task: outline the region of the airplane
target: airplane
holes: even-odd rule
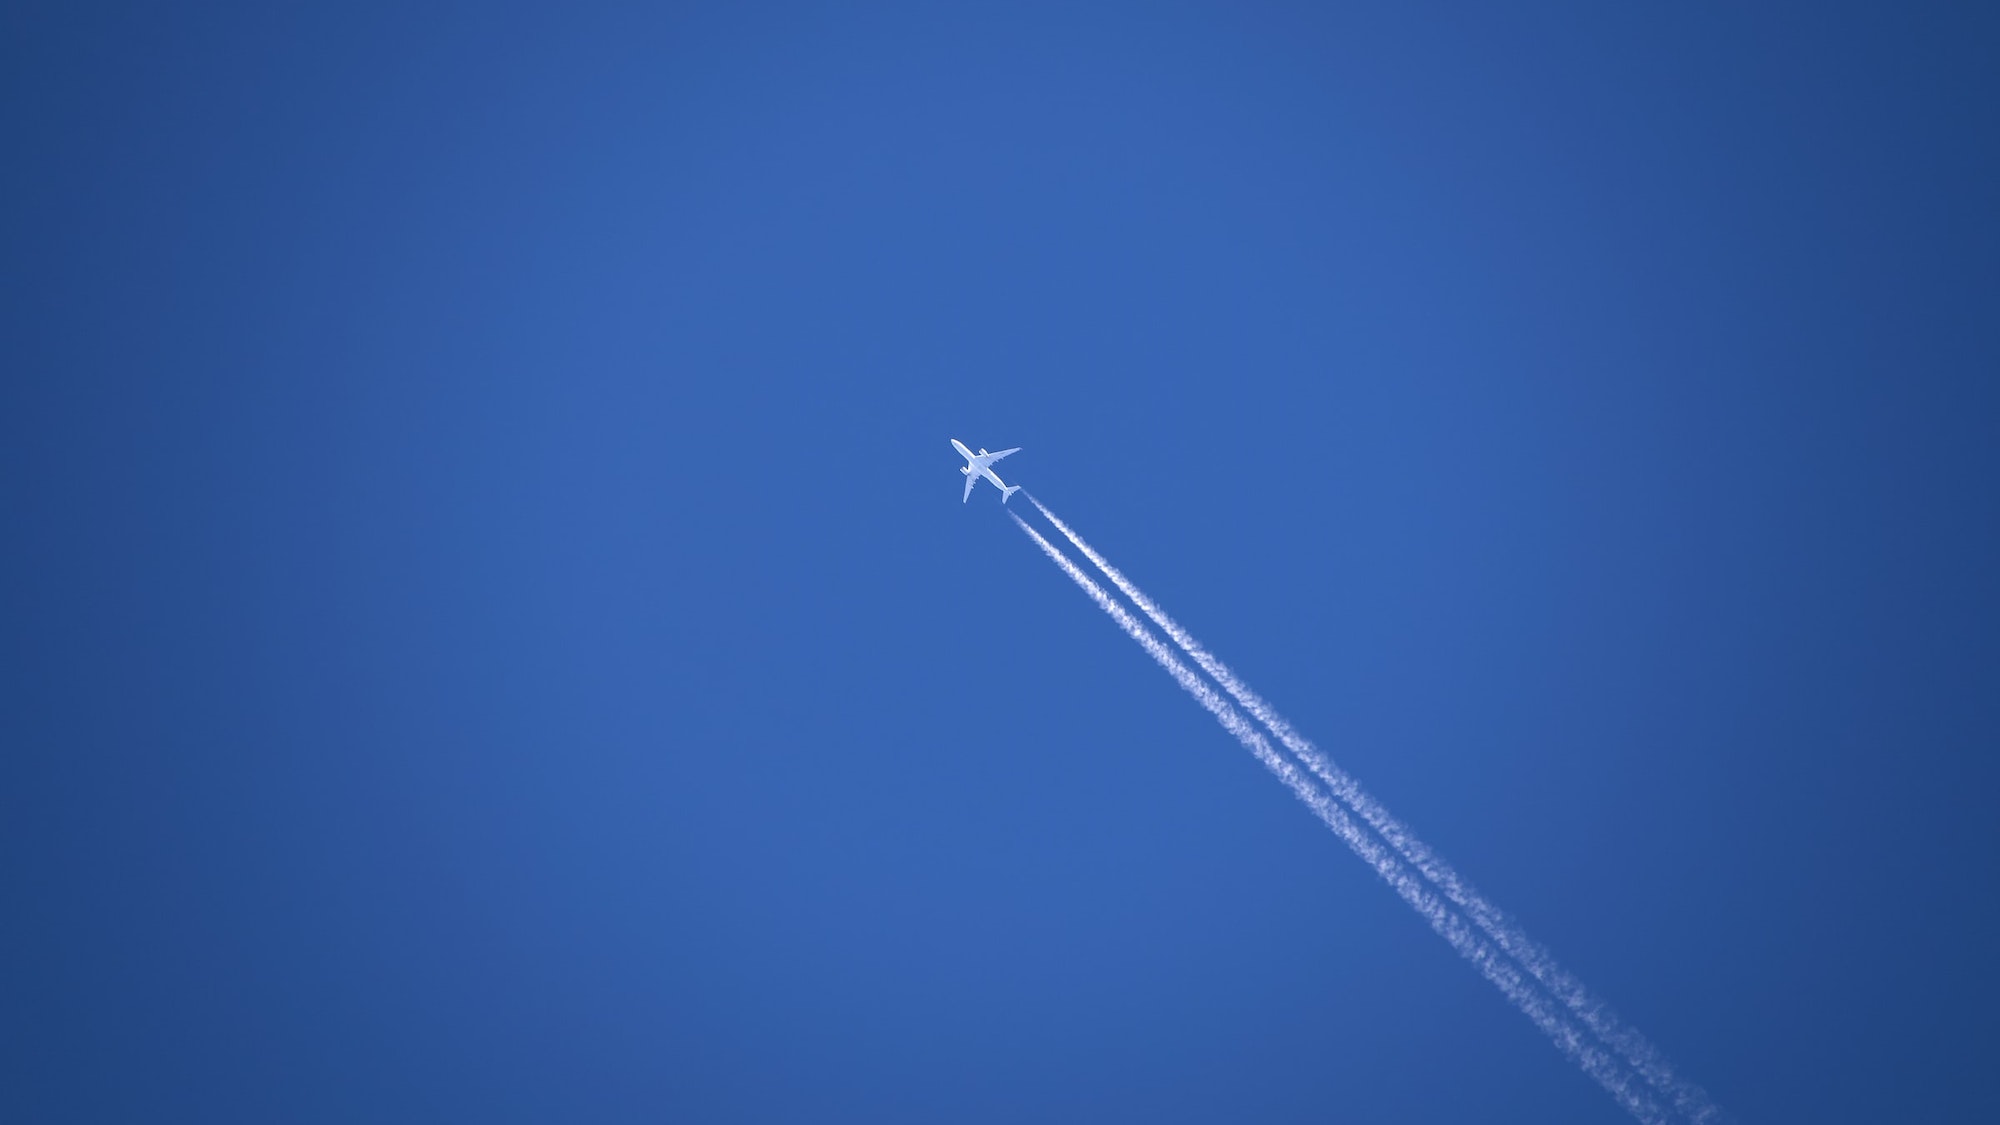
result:
[[[960,470],[967,477],[962,502],[968,501],[975,484],[983,477],[1002,490],[1003,505],[1020,486],[1008,486],[991,470],[990,465],[1014,452],[1018,452],[1020,447],[989,454],[983,447],[976,454],[954,438],[950,442],[958,453],[965,457],[969,463]]]

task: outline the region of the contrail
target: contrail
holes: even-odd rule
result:
[[[1662,1052],[1622,1021],[1510,918],[1480,894],[1317,747],[1294,730],[1286,720],[1051,511],[1029,493],[1030,502],[1147,617],[1319,778],[1452,902],[1650,1084],[1693,1122],[1717,1122],[1722,1115],[1699,1087],[1677,1076]]]
[[[1261,733],[1055,546],[1017,515],[1007,514],[1083,591],[1268,769],[1273,773],[1457,951],[1553,1041],[1557,1049],[1597,1082],[1634,1117],[1651,1125],[1669,1125],[1672,1119],[1646,1091],[1636,1088],[1623,1065],[1550,1007],[1546,1000],[1493,945],[1473,932],[1462,919],[1350,817],[1345,810],[1270,745]]]

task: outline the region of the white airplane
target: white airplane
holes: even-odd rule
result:
[[[960,470],[967,477],[962,502],[967,501],[975,484],[983,477],[1002,490],[1003,505],[1020,486],[1008,486],[990,469],[991,464],[1019,450],[1019,447],[989,454],[983,447],[976,453],[954,438],[950,442],[958,453],[965,457],[969,463]]]

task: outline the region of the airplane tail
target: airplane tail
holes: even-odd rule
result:
[[[1003,494],[1002,501],[1004,505],[1014,492],[1019,491],[1022,486],[1010,486],[1003,488]]]

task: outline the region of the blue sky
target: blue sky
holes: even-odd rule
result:
[[[2000,27],[1970,6],[767,5],[130,7],[18,4],[1,17],[0,424],[0,869],[5,906],[0,1117],[22,1121],[1616,1121],[1624,1117],[1040,557],[983,489],[962,505],[949,437],[1018,453],[1004,473],[1054,507],[1743,1121],[1975,1120],[1994,1116],[2000,832],[1987,808],[2000,738],[2000,274]]]

